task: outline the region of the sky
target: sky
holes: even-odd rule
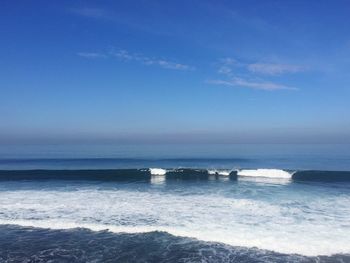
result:
[[[0,143],[105,142],[246,143],[350,143],[350,2],[341,0],[329,1],[318,0],[300,1],[252,1],[186,0],[172,1],[135,0],[121,1],[33,1],[5,0],[0,2]]]

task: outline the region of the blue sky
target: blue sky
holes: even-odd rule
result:
[[[0,75],[0,142],[110,142],[244,142],[284,142],[317,143],[350,142],[350,1],[141,1],[2,1],[0,11]]]

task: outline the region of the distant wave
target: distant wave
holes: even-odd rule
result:
[[[208,170],[208,174],[211,175],[216,175],[229,176],[231,174],[232,170]]]
[[[167,171],[165,169],[157,168],[150,168],[149,170],[152,176],[153,175],[165,175]]]
[[[42,169],[32,170],[0,170],[0,180],[86,180],[109,181],[151,180],[152,176],[165,176],[167,180],[175,179],[190,180],[205,180],[209,179],[213,176],[225,176],[232,180],[236,180],[242,177],[263,178],[289,179],[293,181],[345,182],[350,182],[350,171],[318,171],[314,170],[296,171],[292,171],[276,169],[249,169],[235,170],[213,169],[202,169],[180,168],[173,169],[155,168],[145,168],[143,169],[113,169],[75,170],[46,170]]]
[[[293,175],[293,173],[282,170],[276,169],[249,169],[251,170],[245,169],[247,170],[239,170],[237,173],[238,176],[258,177],[275,178],[291,179]]]

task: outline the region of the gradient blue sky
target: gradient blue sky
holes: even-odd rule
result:
[[[4,0],[0,5],[0,142],[37,142],[74,141],[166,142],[350,142],[350,1],[327,1],[158,1],[26,1]]]

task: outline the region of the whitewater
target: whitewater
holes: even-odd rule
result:
[[[163,231],[176,236],[197,238],[198,240],[218,242],[230,245],[250,248],[255,247],[261,249],[283,253],[311,256],[341,254],[349,253],[350,249],[350,190],[348,182],[294,182],[292,178],[295,172],[275,169],[205,170],[189,170],[157,168],[138,170],[140,174],[135,176],[136,171],[124,170],[124,181],[89,180],[83,177],[71,181],[55,179],[51,180],[2,180],[0,187],[0,224],[12,224],[53,229],[86,228],[96,231],[106,230],[117,233],[142,233],[156,231]],[[128,171],[133,176],[128,180]],[[188,177],[196,173],[196,177]]]

